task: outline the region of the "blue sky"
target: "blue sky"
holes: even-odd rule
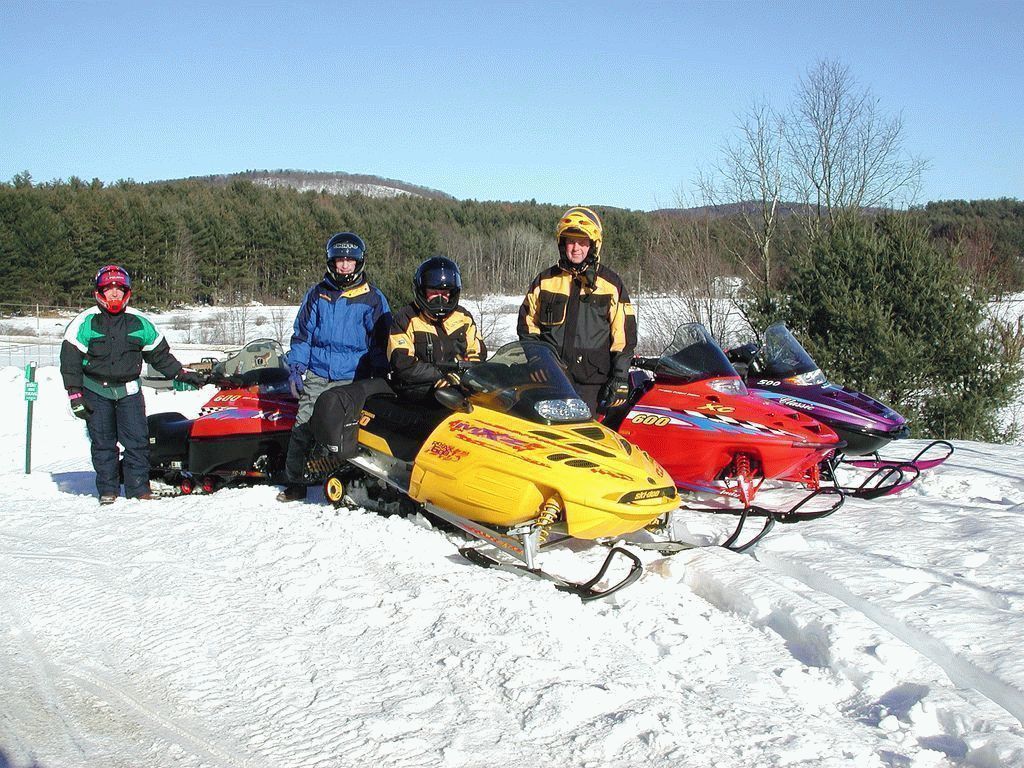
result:
[[[692,200],[698,171],[714,162],[741,115],[759,98],[782,106],[790,101],[799,78],[822,57],[839,59],[878,99],[884,111],[903,114],[905,146],[930,162],[920,199],[1024,197],[1024,3],[1018,2],[524,2],[322,2],[174,3],[0,0],[0,181],[27,169],[38,182],[67,177],[149,180],[278,168],[376,174],[439,189],[460,198],[619,206],[646,210]]]

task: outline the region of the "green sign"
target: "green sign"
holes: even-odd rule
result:
[[[35,401],[38,397],[38,382],[31,381],[25,383],[24,399],[27,401]]]

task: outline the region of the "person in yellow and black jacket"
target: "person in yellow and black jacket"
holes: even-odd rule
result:
[[[559,355],[578,394],[595,413],[624,404],[628,394],[628,371],[637,341],[636,317],[623,282],[615,272],[599,262],[603,235],[602,223],[596,213],[585,206],[568,209],[559,221],[556,230],[560,258],[557,264],[539,274],[530,285],[519,312],[518,333],[520,339],[538,339],[551,345]]]
[[[433,256],[418,267],[413,280],[414,302],[394,312],[388,347],[392,389],[406,399],[429,402],[435,389],[448,385],[448,380],[439,365],[461,361],[482,361],[486,356],[486,348],[471,314],[458,304],[462,285],[459,269],[453,261],[443,256]]]

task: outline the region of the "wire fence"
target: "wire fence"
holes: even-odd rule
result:
[[[23,367],[31,362],[35,362],[39,367],[46,366],[55,366],[59,364],[60,343],[54,342],[32,342],[0,341],[0,367],[12,366]]]
[[[19,303],[1,302],[0,307],[0,367],[12,366],[23,367],[32,361],[41,366],[59,365],[60,338],[64,327],[81,309],[38,303]]]

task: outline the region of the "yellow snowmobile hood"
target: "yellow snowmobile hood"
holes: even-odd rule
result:
[[[429,436],[415,458],[410,485],[410,496],[419,502],[432,503],[475,522],[510,527],[536,520],[546,500],[557,496],[564,509],[564,530],[571,536],[584,539],[615,537],[637,531],[679,506],[674,484],[664,469],[648,455],[596,421],[564,425],[534,424],[513,415],[477,406],[469,413],[452,413]]]

